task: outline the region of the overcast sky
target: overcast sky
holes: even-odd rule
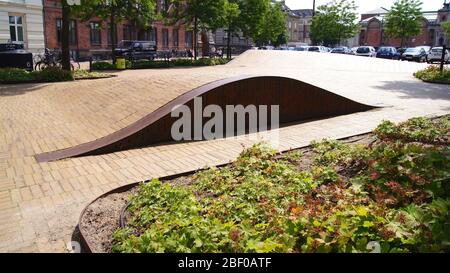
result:
[[[358,7],[358,12],[362,13],[381,7],[390,8],[395,1],[396,0],[355,0],[355,2]],[[301,9],[312,8],[313,4],[313,0],[286,0],[286,4],[292,9]],[[430,11],[435,11],[441,8],[445,0],[422,0],[423,6],[422,4],[423,10]],[[316,6],[317,6],[331,2],[331,0],[316,0]]]

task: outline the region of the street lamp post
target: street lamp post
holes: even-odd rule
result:
[[[315,16],[316,10],[316,2],[317,1],[313,0],[313,16]]]

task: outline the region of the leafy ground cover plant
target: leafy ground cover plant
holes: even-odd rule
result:
[[[380,245],[380,252],[446,252],[450,250],[449,208],[450,154],[448,135],[448,116],[436,120],[424,119],[413,119],[399,125],[384,121],[375,131],[372,142],[366,145],[352,144],[329,140],[313,142],[311,148],[313,159],[306,167],[301,152],[291,152],[280,156],[268,146],[260,144],[244,151],[234,163],[221,168],[211,168],[197,173],[182,185],[161,182],[157,180],[141,184],[139,193],[132,197],[127,226],[115,231],[113,251],[122,252],[370,252],[374,243]]]

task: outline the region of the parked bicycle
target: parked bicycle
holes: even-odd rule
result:
[[[42,54],[36,55],[35,60],[35,70],[42,70],[49,67],[54,67],[61,68],[62,66],[62,57],[60,51],[54,50],[56,51],[51,51],[50,49],[46,48],[44,53]],[[72,59],[71,58],[70,63],[72,71],[76,69],[80,69],[80,64]]]

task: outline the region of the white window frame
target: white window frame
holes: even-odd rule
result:
[[[13,43],[24,44],[25,42],[25,23],[24,25],[25,16],[21,14],[8,14],[8,23],[10,34],[11,43]],[[15,31],[15,36],[16,40],[14,42],[11,38],[11,26],[13,26]],[[22,29],[22,41],[20,41],[18,40],[19,36],[18,33],[19,35],[18,27],[21,27]],[[21,17],[22,21],[21,25],[17,23],[17,18],[20,17]],[[14,19],[14,23],[11,23],[10,21],[10,17],[13,17]]]

